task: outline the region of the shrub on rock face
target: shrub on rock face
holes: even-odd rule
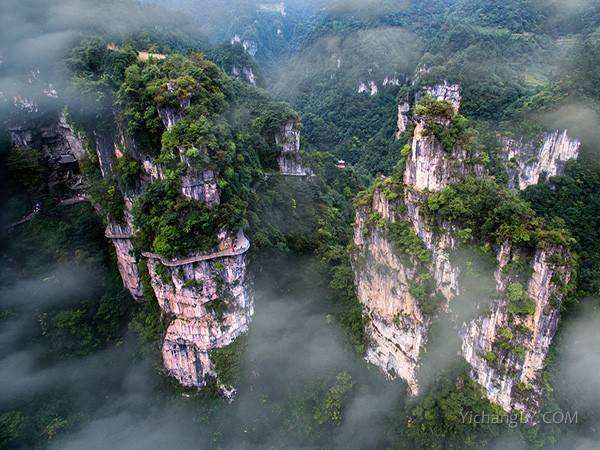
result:
[[[519,315],[525,315],[534,314],[536,305],[534,301],[529,297],[526,288],[520,283],[512,283],[507,287],[508,308],[509,312]]]

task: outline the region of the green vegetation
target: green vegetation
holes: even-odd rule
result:
[[[321,402],[315,410],[314,417],[319,425],[327,423],[334,425],[338,425],[342,422],[344,406],[344,401],[348,395],[353,386],[352,376],[347,372],[342,372],[337,375],[334,383],[329,389]]]
[[[449,120],[453,119],[456,113],[451,103],[444,100],[437,100],[428,95],[420,99],[418,103],[415,105],[414,114],[421,116],[428,116],[434,118],[440,118]]]
[[[507,414],[499,407],[484,399],[481,386],[463,376],[458,376],[456,380],[442,378],[433,389],[428,392],[425,397],[409,410],[409,420],[408,435],[415,440],[419,448],[435,449],[448,448],[478,448],[485,447],[490,439],[502,432],[502,427],[492,423],[482,423],[469,418],[486,413],[501,418]]]
[[[202,204],[195,203],[190,199],[183,196],[179,191],[179,182],[175,177],[151,184],[135,202],[133,211],[134,221],[137,230],[136,235],[136,242],[139,248],[151,249],[161,255],[172,258],[178,255],[185,255],[195,250],[206,251],[217,245],[217,233],[223,223],[219,215],[221,208],[211,209]]]
[[[174,109],[178,113],[181,101],[190,99],[194,106],[194,116],[198,117],[221,113],[224,109],[226,93],[229,89],[226,77],[217,67],[198,54],[192,54],[189,58],[174,54],[163,60],[151,60],[147,62],[137,62],[126,68],[124,78],[118,92],[118,99],[128,131],[135,139],[137,144],[149,154],[154,154],[161,148],[160,143],[163,130],[163,125],[157,110],[157,106]]]
[[[534,313],[536,308],[536,304],[528,295],[526,288],[520,283],[512,283],[508,286],[506,294],[508,299],[508,308],[509,312],[519,315],[529,315]]]
[[[45,190],[45,178],[47,174],[47,170],[45,162],[42,155],[38,150],[29,148],[12,147],[9,153],[6,161],[12,180],[16,182],[16,186],[20,186],[31,195],[38,196]]]
[[[135,160],[126,156],[119,158],[117,158],[113,165],[113,170],[119,187],[122,192],[133,190],[138,182],[141,170],[139,163]]]
[[[407,220],[398,220],[387,224],[388,234],[399,255],[408,255],[417,259],[420,263],[425,264],[429,263],[431,258],[429,251],[425,248],[424,244],[416,234],[413,226],[411,222]]]
[[[528,203],[506,188],[497,184],[491,178],[476,178],[471,176],[459,183],[446,187],[441,191],[430,195],[427,200],[426,207],[429,214],[437,220],[449,220],[455,222],[463,229],[477,230],[477,238],[481,240],[499,244],[507,240],[515,244],[531,247],[542,247],[549,244],[569,246],[574,242],[564,228],[549,228],[540,217],[538,217]]]
[[[497,357],[496,353],[492,351],[489,351],[484,354],[484,359],[490,363],[494,363],[497,359]]]
[[[11,441],[19,437],[23,430],[25,419],[20,411],[13,411],[0,414],[0,448],[6,448]]]
[[[209,357],[213,364],[219,381],[227,386],[237,386],[240,380],[240,376],[243,360],[243,356],[247,346],[247,336],[239,336],[234,342],[224,347],[213,349],[209,351]]]

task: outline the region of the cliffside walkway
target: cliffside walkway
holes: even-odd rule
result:
[[[38,213],[41,209],[41,205],[36,205],[33,211],[27,215],[22,218],[22,219],[7,226],[6,227],[7,230],[10,231],[18,226],[26,223],[32,220]]]
[[[82,195],[78,195],[74,197],[60,201],[59,206],[69,206],[81,203],[87,202],[91,202],[91,198],[87,195],[83,194]]]
[[[224,250],[207,254],[191,256],[184,258],[178,258],[171,260],[166,259],[156,253],[148,252],[142,252],[142,256],[146,258],[159,260],[164,266],[171,267],[176,267],[194,263],[223,257],[236,256],[246,253],[250,247],[250,243],[242,230],[241,229],[238,233],[232,246]],[[131,239],[133,234],[121,233],[111,233],[107,230],[104,236],[110,239]]]

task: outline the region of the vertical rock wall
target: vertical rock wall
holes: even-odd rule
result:
[[[505,272],[506,265],[525,256],[518,249],[514,251],[507,242],[498,251],[498,268],[495,274],[497,295],[501,298],[493,302],[489,313],[465,325],[461,334],[463,338],[462,351],[465,358],[470,365],[472,378],[483,386],[489,399],[503,407],[506,411],[521,410],[529,420],[533,422],[535,414],[540,408],[543,395],[541,375],[552,339],[556,331],[560,315],[560,305],[564,296],[564,287],[570,280],[570,254],[559,245],[536,250],[532,257],[531,267],[533,272],[527,286],[527,294],[535,304],[534,314],[515,314],[510,311],[508,298],[505,293],[508,286],[513,280]]]
[[[277,160],[280,171],[283,175],[290,176],[304,176],[311,175],[312,171],[308,168],[304,166],[300,153],[300,131],[297,127],[295,121],[291,120],[282,126],[280,130],[275,135],[275,144],[281,147],[281,153]]]
[[[427,338],[428,328],[432,319],[426,315],[411,291],[410,285],[419,277],[416,262],[394,248],[385,225],[398,220],[408,221],[431,256],[427,269],[436,293],[445,297],[444,309],[452,313],[452,301],[460,292],[460,269],[450,258],[449,254],[457,245],[452,224],[436,222],[435,228],[431,227],[420,211],[428,195],[463,179],[470,174],[485,176],[485,170],[459,145],[450,150],[443,148],[434,137],[425,132],[428,121],[435,120],[438,125],[449,126],[447,119],[416,116],[411,152],[406,161],[401,197],[391,202],[385,198],[385,184],[375,189],[369,205],[357,208],[354,241],[355,249],[353,264],[358,298],[365,307],[369,345],[366,358],[391,377],[399,376],[406,381],[412,394],[419,390],[416,373]],[[534,251],[511,247],[508,243],[497,250],[498,267],[495,273],[496,299],[479,317],[462,326],[458,323],[452,324],[462,339],[462,354],[471,367],[470,376],[484,387],[487,397],[507,410],[520,410],[532,421],[540,407],[542,396],[541,372],[559,320],[560,305],[566,292],[565,287],[570,280],[570,256],[568,250],[552,244]],[[563,133],[556,132],[545,135],[534,169],[516,173],[520,182],[533,183],[539,180],[542,172],[555,174],[560,172],[561,162],[576,155],[580,144]],[[512,283],[524,282],[524,290],[532,301],[533,314],[515,313],[506,294]],[[449,101],[457,112],[460,106],[460,92],[456,86],[445,83],[425,90],[435,99]],[[530,261],[531,278],[521,280],[508,269],[511,262]],[[507,144],[513,158],[525,158],[517,144]]]
[[[164,267],[158,260],[148,259],[148,266],[154,291],[163,312],[173,319],[169,325],[163,342],[162,351],[163,361],[166,372],[177,379],[182,385],[190,387],[203,387],[213,379],[219,379],[209,356],[209,350],[226,346],[247,331],[253,312],[253,301],[250,295],[246,272],[246,258],[244,254],[235,256],[219,258],[173,267]]]
[[[532,142],[527,142],[522,139],[516,140],[505,138],[501,138],[502,151],[501,156],[504,160],[506,167],[509,188],[522,190],[529,186],[544,182],[548,177],[563,175],[566,162],[578,157],[581,144],[579,140],[570,137],[565,130],[561,132],[557,130],[553,132],[543,134],[539,146]]]

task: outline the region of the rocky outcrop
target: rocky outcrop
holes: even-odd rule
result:
[[[52,193],[60,199],[72,196],[72,191],[79,191],[82,187],[82,180],[79,174],[79,168],[78,164],[85,154],[83,138],[69,123],[65,114],[61,113],[50,118],[31,118],[18,124],[12,124],[9,128],[10,135],[13,145],[25,148],[34,148],[42,154],[49,167],[49,186]]]
[[[243,39],[237,34],[235,34],[233,38],[231,38],[230,42],[232,45],[236,43],[240,43],[248,54],[254,57],[258,51],[258,45],[255,41],[247,39]]]
[[[471,377],[484,387],[487,397],[508,411],[519,410],[532,422],[540,407],[543,391],[541,374],[550,345],[558,324],[560,307],[571,276],[569,251],[561,246],[549,244],[534,250],[504,244],[497,251],[498,267],[494,274],[496,294],[489,298],[477,300],[464,325],[457,320],[460,311],[453,311],[453,300],[460,295],[464,278],[459,265],[450,258],[450,253],[459,247],[454,224],[423,218],[422,206],[429,194],[461,181],[468,175],[487,176],[477,157],[471,154],[458,143],[453,149],[445,149],[427,129],[430,120],[441,126],[449,126],[451,119],[440,117],[416,117],[411,151],[407,158],[403,180],[379,180],[367,205],[356,208],[353,263],[357,296],[363,305],[367,319],[366,331],[369,341],[366,358],[392,378],[398,376],[406,381],[411,393],[418,393],[419,385],[416,375],[428,339],[427,332],[433,317],[425,311],[427,297],[436,299],[438,307],[462,339],[462,354],[470,366]],[[398,250],[389,226],[400,221],[408,224],[429,254],[426,262],[421,258],[420,268],[414,256]],[[561,132],[545,135],[540,153],[543,167],[557,167],[557,155],[573,154],[578,145]],[[436,98],[450,101],[458,111],[460,94],[453,86],[444,83],[429,93]],[[429,291],[415,289],[415,284],[424,274],[430,280]],[[530,270],[524,270],[524,261],[530,261]],[[400,239],[407,239],[405,230]]]
[[[358,85],[358,93],[369,93],[370,96],[374,96],[378,94],[379,90],[377,83],[373,80],[371,80],[366,82],[360,81]]]
[[[515,140],[508,138],[501,138],[502,151],[501,156],[505,163],[509,188],[522,190],[529,186],[543,182],[550,177],[563,175],[567,161],[578,158],[581,143],[579,140],[569,137],[566,130],[561,132],[557,130],[543,135],[539,144],[522,140],[524,139]]]
[[[448,232],[434,232],[427,223],[421,211],[421,204],[429,192],[437,191],[471,173],[478,173],[482,169],[468,162],[467,151],[458,146],[450,151],[445,150],[432,135],[427,135],[424,131],[427,121],[439,119],[428,117],[417,117],[410,154],[407,159],[403,180],[396,180],[392,198],[397,198],[392,204],[383,193],[392,188],[384,186],[375,189],[369,206],[357,208],[354,240],[355,250],[353,263],[358,300],[364,305],[368,319],[366,331],[370,340],[365,358],[382,369],[390,378],[399,377],[406,381],[412,394],[418,394],[418,383],[416,375],[421,353],[426,343],[430,317],[424,311],[419,302],[434,298],[445,298],[447,303],[458,294],[459,269],[450,262],[449,253],[456,243],[451,233],[452,227],[447,223]],[[387,230],[390,224],[401,220],[420,241],[429,254],[427,261],[419,260],[413,255],[398,253]],[[424,292],[425,280],[418,280],[423,272],[428,272],[433,284],[429,291]],[[403,181],[402,196],[397,190]],[[421,299],[414,296],[420,291]]]
[[[220,203],[220,193],[217,182],[217,174],[212,169],[199,169],[180,151],[182,161],[186,169],[185,173],[181,176],[181,193],[185,196],[204,203],[210,207],[214,207]]]
[[[163,342],[162,351],[164,366],[167,373],[177,379],[182,385],[190,387],[202,387],[218,377],[210,360],[209,351],[229,345],[238,337],[247,331],[253,312],[253,301],[250,295],[246,271],[246,254],[240,255],[221,257],[174,267],[166,267],[157,259],[148,259],[148,267],[154,292],[163,312],[174,319],[169,325]],[[222,246],[235,245],[235,238],[222,238]]]
[[[397,120],[396,139],[400,139],[401,135],[406,131],[408,124],[408,113],[410,109],[410,106],[408,102],[403,102],[398,105],[398,116]]]
[[[165,105],[157,105],[157,111],[162,121],[165,128],[169,129],[173,127],[184,115],[186,109],[190,107],[191,102],[191,98],[187,97],[179,101],[178,107],[169,106]],[[172,83],[167,83],[167,90],[172,93],[176,91],[177,87]]]
[[[421,92],[416,94],[416,99],[417,103],[422,96],[427,95],[431,96],[432,98],[436,100],[449,102],[454,108],[455,112],[459,112],[462,97],[461,94],[460,84],[450,83],[445,79],[442,83],[431,86],[424,87]]]
[[[449,120],[429,117],[415,117],[415,127],[410,157],[408,158],[404,175],[404,183],[416,191],[427,191],[431,192],[440,190],[449,184],[459,181],[474,170],[480,174],[483,169],[479,167],[473,167],[466,149],[459,145],[449,151],[443,148],[434,135],[426,132],[426,126],[428,122],[433,121],[445,126],[449,126]]]
[[[400,218],[394,205],[387,200],[381,190],[375,190],[370,207],[357,208],[354,230],[354,242],[355,250],[353,260],[357,296],[364,306],[367,319],[366,332],[370,340],[366,352],[366,360],[380,368],[391,379],[399,377],[406,381],[410,391],[415,396],[418,392],[418,386],[415,374],[421,352],[426,341],[428,324],[428,320],[419,307],[417,299],[411,294],[411,286],[417,275],[417,264],[399,255],[388,238],[385,228],[370,222],[369,216],[375,212],[382,220],[392,222]]]
[[[300,130],[298,129],[294,120],[290,120],[283,125],[275,135],[275,144],[281,148],[281,152],[277,160],[281,174],[288,176],[307,176],[313,174],[309,168],[305,167],[300,154]]]
[[[234,78],[238,80],[244,81],[256,87],[257,81],[256,76],[254,73],[252,68],[248,67],[243,67],[239,68],[234,64],[231,70],[231,73]]]
[[[542,372],[550,345],[557,328],[560,315],[560,306],[565,294],[565,287],[571,276],[569,252],[560,246],[551,246],[535,251],[531,264],[532,273],[525,292],[534,305],[533,314],[514,314],[509,306],[510,302],[506,292],[514,281],[506,270],[509,263],[524,258],[523,252],[513,248],[506,242],[498,251],[498,268],[495,274],[497,294],[501,297],[493,303],[489,313],[465,325],[461,334],[463,338],[462,353],[471,367],[471,377],[484,387],[488,398],[508,412],[513,410],[522,411],[529,421],[535,421],[535,414],[540,410],[543,392]]]

